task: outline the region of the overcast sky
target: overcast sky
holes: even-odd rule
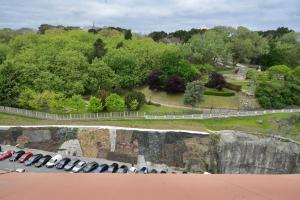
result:
[[[20,28],[25,27],[37,28],[41,23],[81,26],[88,26],[94,23],[97,26],[118,26],[131,29],[136,32],[141,32],[145,33],[157,30],[173,31],[180,29],[189,29],[193,27],[197,28],[205,26],[210,28],[217,25],[238,26],[245,26],[253,30],[260,30],[273,29],[282,26],[288,27],[300,32],[300,0],[0,0],[0,27]]]

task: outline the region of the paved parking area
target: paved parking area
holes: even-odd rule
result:
[[[53,173],[70,173],[63,170],[59,170],[54,167],[55,168],[48,168],[45,166],[38,168],[34,166],[26,166],[22,163],[17,162],[19,161],[14,162],[10,162],[8,158],[4,160],[0,161],[0,171],[5,172],[9,172],[19,168],[25,169],[25,172],[29,172],[46,173],[50,172]],[[113,161],[102,159],[95,158],[79,157],[69,156],[61,155],[64,157],[68,157],[73,160],[74,159],[79,159],[88,162],[92,161],[96,161],[99,164],[111,164],[115,162]],[[26,152],[30,151],[34,154],[36,154],[40,153],[44,155],[49,155],[53,156],[57,154],[57,153],[33,149],[25,149],[21,149]],[[1,145],[3,151],[10,149],[13,150],[18,151],[21,150],[13,146],[9,146]],[[120,165],[126,165],[130,168],[132,164],[128,163],[116,162]]]
[[[16,162],[10,162],[9,159],[4,159],[6,160],[0,161],[0,173],[3,172],[8,172],[15,171],[15,169],[22,168],[20,169],[25,169],[25,172],[29,172],[46,173],[50,172],[53,173],[70,173],[63,170],[59,170],[54,167],[55,168],[48,168],[45,166],[38,168],[34,166],[26,166],[22,163]],[[63,157],[67,157],[71,159],[71,160],[75,159],[79,159],[86,162],[94,161],[98,163],[99,165],[102,164],[107,164],[109,165],[113,163],[117,163],[120,165],[118,166],[124,165],[128,166],[129,169],[132,165],[131,163],[126,163],[97,158],[91,158],[85,157],[62,155]],[[134,165],[135,167],[140,168],[146,166],[147,166],[149,170],[153,169],[153,168],[159,171],[163,170],[170,169],[170,171],[175,171],[179,172],[176,170],[171,168],[167,168],[166,165],[154,165],[150,166],[146,164],[144,165],[138,166]],[[25,148],[26,149],[22,149],[26,152],[30,151],[34,154],[36,154],[40,153],[44,155],[51,155],[52,157],[58,153],[56,153],[33,149],[29,149]],[[12,150],[19,151],[20,149],[13,146],[3,145],[1,145],[2,151],[8,150]]]

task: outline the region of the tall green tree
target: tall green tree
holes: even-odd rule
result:
[[[109,91],[111,90],[118,85],[118,81],[117,76],[113,70],[105,63],[102,60],[98,59],[94,59],[92,64],[88,66],[88,77],[87,82],[88,80],[87,88],[90,93],[95,94],[100,90],[105,90]]]
[[[196,63],[207,64],[205,63],[215,64],[219,61],[227,61],[230,57],[229,45],[225,40],[225,34],[223,34],[214,30],[211,30],[207,31],[203,34],[198,34],[193,36],[189,42],[184,45],[183,44],[183,49],[185,52],[187,58],[191,61]]]
[[[240,62],[245,63],[256,62],[259,57],[268,53],[269,49],[269,47],[266,39],[260,36],[259,35],[258,33],[250,31],[250,30],[244,27],[238,27],[238,28],[235,33],[231,36],[231,49],[232,53],[233,63],[238,63]]]
[[[184,95],[184,103],[185,105],[189,105],[193,107],[197,106],[196,105],[204,100],[204,96],[203,91],[204,91],[204,87],[200,81],[194,81],[187,84],[186,89]]]
[[[125,40],[131,40],[132,38],[132,33],[130,29],[126,30],[124,34],[126,34],[124,36]]]
[[[94,56],[97,58],[101,58],[106,54],[107,50],[105,47],[105,44],[102,39],[97,39],[94,44]]]
[[[0,65],[0,105],[5,106],[16,106],[17,104],[17,100],[20,93],[21,88],[20,87],[20,80],[21,76],[20,75],[20,71],[14,66],[10,63],[6,63],[2,65]]]

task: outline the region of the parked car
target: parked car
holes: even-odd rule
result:
[[[90,162],[83,168],[83,172],[87,173],[91,172],[96,169],[99,165],[97,162],[93,161],[91,162]]]
[[[56,168],[59,169],[63,169],[64,168],[66,164],[67,164],[72,160],[69,158],[63,158],[63,159],[59,161],[56,165]]]
[[[110,165],[107,171],[107,173],[116,173],[119,167],[120,166],[116,163],[114,163]]]
[[[25,153],[20,157],[18,161],[21,163],[23,163],[27,160],[33,155],[32,152],[27,152]]]
[[[21,150],[16,152],[9,158],[9,161],[12,161],[10,162],[18,160],[25,152],[26,151]]]
[[[73,167],[77,165],[78,162],[79,164],[80,160],[78,159],[74,159],[76,160],[72,160],[65,165],[64,170],[66,171],[70,171],[74,168]]]
[[[167,171],[163,170],[159,173],[163,174],[167,174]]]
[[[154,174],[158,173],[156,169],[153,169],[149,172],[153,174]]]
[[[86,165],[86,162],[85,161],[81,161],[79,162],[73,167],[72,172],[77,173],[81,171]]]
[[[8,151],[4,151],[1,155],[0,153],[0,160],[4,160],[11,157],[13,155],[15,151],[13,150],[6,150]]]
[[[20,173],[24,173],[25,171],[25,169],[21,168],[19,168],[15,170],[16,172]]]
[[[139,169],[138,173],[141,174],[148,174],[148,168],[146,167],[141,167],[143,168]]]
[[[122,165],[117,171],[117,173],[127,173],[128,171],[128,167],[126,165]]]
[[[46,155],[44,156],[38,160],[39,161],[35,163],[35,167],[39,167],[38,168],[43,166],[44,165],[52,158],[50,155]]]
[[[56,155],[55,156],[50,159],[52,160],[50,160],[46,163],[46,167],[48,168],[52,168],[53,167],[61,160],[62,160],[62,155],[58,154]]]
[[[100,165],[96,168],[95,172],[102,173],[107,171],[109,167],[110,166],[106,164],[102,164]]]
[[[129,171],[128,172],[128,173],[133,174],[135,174],[137,172],[137,168],[135,167],[130,167]]]
[[[43,157],[43,155],[41,154],[36,154],[32,156],[27,160],[26,160],[24,164],[27,166],[33,165],[34,163],[38,162],[39,159]]]

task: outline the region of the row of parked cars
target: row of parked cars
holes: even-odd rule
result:
[[[72,160],[67,157],[63,158],[62,155],[58,154],[54,156],[38,154],[34,154],[31,152],[26,152],[22,150],[16,152],[13,150],[8,150],[0,153],[0,161],[2,160],[9,159],[10,162],[15,162],[24,163],[25,166],[34,166],[38,168],[45,166],[48,168],[52,168],[54,167],[57,169],[63,170],[75,173],[82,172],[80,171],[87,173],[91,172],[106,173],[129,173],[133,174],[138,173],[144,174],[153,173],[168,173],[163,170],[159,172],[155,169],[149,171],[147,167],[143,167],[139,169],[133,167],[129,167],[125,165],[121,165],[114,163],[110,165],[106,164],[99,164],[95,161],[87,162],[77,159]]]

